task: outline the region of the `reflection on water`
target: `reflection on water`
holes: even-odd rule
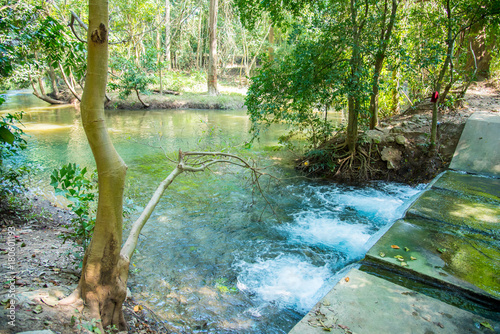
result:
[[[142,233],[131,267],[130,286],[137,299],[150,307],[165,320],[166,325],[171,331],[191,333],[286,333],[335,283],[335,275],[346,266],[360,259],[379,234],[396,218],[400,216],[409,198],[417,194],[419,189],[393,184],[375,183],[367,187],[353,187],[305,181],[287,181],[269,189],[269,197],[279,217],[262,212],[265,203],[245,181],[246,174],[234,168],[225,167],[209,173],[180,176],[167,192]],[[160,179],[166,176],[171,168],[155,147],[160,142],[171,150],[196,150],[221,146],[233,146],[248,138],[249,121],[244,111],[217,111],[192,110],[184,111],[109,111],[107,120],[111,136],[119,152],[129,166],[127,192],[132,207],[142,207]],[[30,107],[30,96],[14,95],[4,107],[12,110],[18,97],[24,103],[26,131],[31,135],[25,159],[39,163],[46,168],[39,186],[47,190],[47,171],[68,162],[92,166],[92,159],[77,112],[73,107],[47,109]],[[266,159],[266,146],[276,145],[276,134],[270,133],[248,154],[254,158]],[[283,168],[274,168],[274,173],[281,175]],[[129,220],[139,215],[136,211]]]

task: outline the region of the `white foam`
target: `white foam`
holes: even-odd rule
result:
[[[307,213],[303,213],[295,218],[296,223],[287,225],[284,229],[290,234],[289,240],[304,243],[310,245],[325,246],[348,252],[352,252],[359,253],[371,235],[369,226],[365,224],[359,224],[344,222],[337,218],[317,217],[314,215],[307,215]]]
[[[251,263],[241,262],[239,265],[242,270],[239,276],[237,285],[240,290],[257,294],[259,298],[266,302],[275,303],[281,307],[293,308],[299,311],[308,311],[322,296],[325,289],[324,286],[331,274],[330,270],[326,267],[317,267],[306,261],[291,255],[283,255],[273,259],[260,260],[255,263]]]
[[[308,311],[333,286],[336,272],[351,263],[362,258],[373,242],[374,236],[379,230],[401,216],[410,198],[422,190],[402,185],[379,183],[371,187],[359,188],[330,185],[329,186],[297,185],[288,187],[289,191],[297,196],[301,204],[299,210],[292,214],[292,222],[276,227],[279,232],[284,235],[287,245],[280,256],[264,260],[260,258],[254,262],[241,261],[238,265],[238,288],[255,296],[265,303],[272,303],[281,307],[292,308],[299,312]],[[246,310],[256,317],[260,314],[261,305],[256,309]],[[263,251],[259,257],[270,257],[268,251]],[[298,250],[300,255],[296,255]]]

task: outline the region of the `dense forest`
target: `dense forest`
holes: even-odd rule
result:
[[[500,7],[497,1],[327,1],[200,1],[114,1],[110,3],[110,56],[106,99],[123,99],[133,94],[144,108],[150,105],[141,98],[144,94],[178,94],[184,90],[219,95],[217,77],[224,79],[223,85],[249,86],[246,102],[255,134],[272,123],[288,123],[291,131],[283,140],[298,134],[306,137],[314,148],[340,130],[327,116],[329,111],[344,111],[346,115],[347,152],[354,153],[360,129],[373,129],[381,118],[389,116],[430,97],[433,92],[440,92],[436,108],[458,104],[473,81],[490,77],[500,66],[497,38]],[[86,36],[88,11],[84,1],[18,1],[3,0],[1,10],[0,83],[3,89],[31,87],[36,96],[52,104],[65,103],[80,98],[86,76]],[[429,145],[435,145],[435,116]]]

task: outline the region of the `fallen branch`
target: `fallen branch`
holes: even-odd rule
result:
[[[177,91],[169,90],[163,90],[163,94],[176,95],[181,95],[181,93]],[[153,92],[157,93],[161,93],[160,90],[156,89],[154,89]]]

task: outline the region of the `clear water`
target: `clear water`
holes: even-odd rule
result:
[[[410,199],[422,189],[388,183],[373,183],[364,187],[345,186],[293,178],[268,185],[266,194],[277,214],[265,209],[266,203],[245,180],[246,174],[235,168],[223,167],[206,174],[181,175],[167,192],[144,229],[131,267],[130,286],[137,300],[154,310],[165,322],[165,326],[176,333],[287,333],[316,302],[334,286],[339,271],[360,259],[392,221],[401,216]],[[159,133],[167,150],[192,150],[221,146],[234,146],[245,139],[250,125],[244,111],[220,111],[191,110],[187,111],[120,111],[108,113],[108,125],[117,149],[129,166],[127,190],[127,206],[140,209],[154,189],[157,182],[166,176],[171,168],[155,147]],[[1,108],[12,111],[22,108],[26,111],[25,122],[30,144],[25,160],[37,162],[45,168],[35,186],[48,197],[47,174],[51,169],[68,162],[92,166],[92,161],[77,112],[73,107],[49,108],[22,92],[15,92]],[[279,162],[271,171],[278,176],[293,176],[293,171],[282,162],[283,157],[266,149],[276,144],[277,131],[269,133],[252,151],[244,153],[263,164]],[[129,217],[130,222],[139,215],[137,211]]]

